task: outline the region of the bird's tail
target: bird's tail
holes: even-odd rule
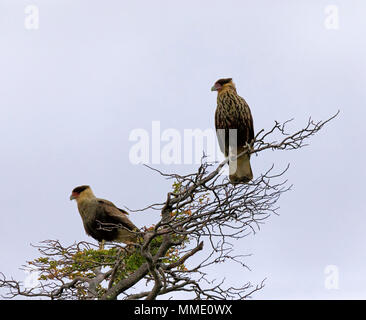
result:
[[[229,156],[229,176],[230,182],[234,184],[243,183],[247,183],[251,180],[253,179],[253,175],[250,163],[250,154],[248,153],[244,153],[244,154],[240,156],[236,159],[235,160],[231,160]],[[238,149],[237,154],[239,154],[244,151],[239,148]]]

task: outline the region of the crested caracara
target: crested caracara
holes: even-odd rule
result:
[[[96,198],[90,187],[91,186],[83,185],[73,189],[70,200],[76,200],[79,212],[82,219],[85,231],[90,236],[101,243],[101,248],[104,248],[104,241],[109,241],[122,242],[127,244],[136,242],[137,238],[137,233],[133,233],[139,229],[127,218],[128,213],[122,209],[118,208],[111,202],[107,200]]]
[[[235,85],[231,78],[217,80],[211,90],[218,92],[217,97],[217,106],[215,114],[215,124],[220,150],[224,153],[225,157],[229,157],[229,178],[232,184],[249,182],[253,177],[250,161],[249,145],[254,138],[253,120],[249,106],[244,99],[237,94]]]

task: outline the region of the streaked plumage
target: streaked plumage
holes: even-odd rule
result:
[[[244,98],[237,94],[235,85],[230,78],[216,80],[215,85],[210,89],[213,91],[218,91],[217,100],[217,106],[215,114],[215,125],[220,148],[226,157],[230,156],[229,159],[229,178],[232,183],[248,183],[253,177],[253,175],[250,163],[250,155],[246,153],[234,160],[231,159],[242,153],[252,141],[254,137],[253,121],[250,109]],[[230,140],[230,133],[232,137]]]
[[[136,234],[131,231],[139,229],[127,218],[128,213],[124,210],[117,207],[111,202],[107,200],[96,198],[89,186],[84,185],[75,188],[72,192],[70,199],[71,200],[75,199],[77,203],[78,209],[83,222],[84,228],[87,234],[100,242],[109,241],[113,241],[127,243],[136,242]]]

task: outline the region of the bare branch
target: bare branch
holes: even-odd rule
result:
[[[173,173],[166,173],[146,165],[146,167],[173,182],[173,190],[167,193],[165,200],[149,205],[142,209],[129,211],[139,211],[160,210],[161,217],[154,226],[135,232],[140,239],[138,245],[125,247],[115,244],[104,250],[99,250],[97,245],[85,242],[81,242],[65,247],[57,240],[46,240],[35,246],[42,257],[30,262],[23,268],[31,267],[39,273],[39,283],[35,288],[25,289],[21,282],[7,278],[0,272],[0,286],[8,290],[7,299],[18,296],[35,297],[43,297],[53,299],[155,299],[160,296],[184,291],[191,299],[246,299],[264,287],[264,281],[254,287],[250,282],[245,282],[235,287],[225,287],[225,279],[217,280],[209,279],[208,268],[219,263],[236,263],[245,269],[249,269],[245,262],[247,255],[236,254],[234,242],[260,230],[261,226],[270,215],[278,214],[278,201],[282,194],[292,189],[285,177],[290,165],[279,171],[273,165],[247,184],[232,185],[222,171],[229,159],[216,163],[209,163],[204,156],[196,172],[184,175]],[[338,115],[340,111],[325,121],[314,122],[310,117],[304,128],[292,133],[287,132],[287,126],[293,119],[280,123],[276,121],[273,127],[267,131],[263,129],[258,132],[253,141],[244,152],[256,154],[266,150],[294,150],[307,146],[306,141]],[[135,285],[143,281],[150,289],[136,293]],[[124,226],[111,224],[101,224],[101,229],[110,230]]]

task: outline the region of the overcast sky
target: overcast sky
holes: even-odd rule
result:
[[[45,239],[58,239],[66,245],[83,240],[94,241],[85,234],[75,203],[68,200],[71,191],[76,185],[90,184],[97,196],[109,199],[119,206],[137,209],[165,199],[171,185],[155,173],[130,161],[129,153],[135,142],[128,140],[132,131],[140,128],[151,134],[153,121],[159,121],[162,131],[172,128],[183,134],[184,129],[213,129],[216,94],[209,89],[219,77],[233,77],[239,94],[250,104],[256,131],[269,127],[275,122],[295,118],[291,128],[302,128],[310,115],[316,120],[325,119],[341,109],[340,115],[311,140],[307,148],[290,152],[266,152],[252,159],[254,177],[274,163],[280,168],[292,164],[286,176],[295,187],[280,199],[280,215],[271,217],[258,233],[235,243],[237,253],[253,254],[245,260],[252,271],[247,271],[234,264],[216,266],[214,277],[226,277],[228,283],[238,284],[238,279],[257,283],[267,277],[265,289],[254,295],[254,299],[313,299],[366,298],[366,231],[364,196],[365,167],[366,37],[366,2],[362,0],[314,0],[206,1],[34,0],[0,0],[0,200],[2,217],[0,227],[0,271],[21,280],[26,276],[19,268],[25,261],[37,257],[37,251],[29,245]],[[155,212],[131,213],[130,218],[138,226],[150,225],[159,219]],[[165,171],[183,173],[196,170],[197,164],[162,164],[155,166]],[[338,283],[332,287],[327,286],[330,274],[338,276]],[[30,18],[38,9],[38,21]]]

